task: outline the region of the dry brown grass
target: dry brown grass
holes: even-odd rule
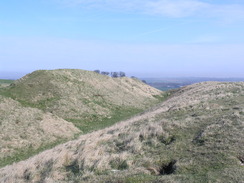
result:
[[[239,158],[243,156],[244,148],[244,118],[243,113],[244,105],[244,83],[229,83],[207,82],[193,85],[185,87],[179,90],[169,99],[157,107],[140,115],[134,117],[128,120],[118,123],[111,127],[88,134],[80,136],[79,139],[60,145],[52,149],[46,151],[25,161],[0,169],[0,182],[24,182],[28,181],[35,182],[107,182],[140,182],[142,175],[144,182],[221,182],[225,181],[230,182],[242,182],[244,171]],[[176,172],[167,176],[163,176],[164,173],[173,171],[173,167],[176,167]],[[162,176],[154,176],[159,174]]]
[[[111,117],[118,108],[126,108],[131,107],[139,109],[143,109],[154,103],[158,102],[158,99],[153,96],[162,95],[162,92],[149,86],[138,80],[124,77],[125,78],[113,78],[95,73],[90,71],[69,69],[59,69],[61,70],[43,71],[36,71],[16,81],[15,85],[8,90],[11,96],[16,99],[21,101],[25,101],[47,111],[51,112],[62,118],[67,119],[80,120],[80,119],[88,121],[94,116],[96,116],[96,120],[101,120],[102,118]]]
[[[13,155],[17,152],[22,149],[29,149],[27,148],[36,149],[42,145],[52,143],[58,140],[63,139],[70,139],[76,134],[80,132],[73,124],[62,119],[49,113],[45,113],[40,110],[32,108],[24,107],[18,102],[6,97],[0,96],[0,132],[0,159],[8,157]]]
[[[158,97],[163,93],[147,85],[138,80],[129,78],[113,78],[95,73],[90,71],[66,69],[47,71],[42,70],[31,73],[16,81],[8,87],[0,89],[0,131],[0,166],[25,159],[36,153],[48,148],[52,147],[56,144],[72,138],[75,134],[103,128],[116,122],[120,119],[124,119],[149,106],[160,101]]]

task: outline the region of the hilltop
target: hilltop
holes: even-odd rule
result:
[[[55,147],[55,148],[45,151],[27,160],[0,169],[0,182],[109,182],[113,183],[158,182],[243,182],[244,169],[243,165],[244,161],[244,87],[244,82],[231,83],[213,82],[205,82],[184,87],[174,92],[168,99],[157,106],[127,120],[123,121],[105,129],[100,130],[81,136],[77,139]]]
[[[161,101],[164,93],[145,84],[139,80],[125,77],[121,78],[113,78],[90,71],[69,69],[60,69],[58,70],[40,70],[29,74],[5,87],[0,89],[0,116],[1,120],[0,127],[1,132],[0,147],[0,166],[4,165],[27,158],[32,155],[45,149],[52,147],[57,144],[72,139],[80,134],[110,126],[118,121],[132,116]]]
[[[68,121],[72,122],[83,131],[89,130],[93,122],[96,123],[105,119],[110,119],[119,116],[118,111],[128,113],[132,111],[140,111],[148,107],[153,103],[157,103],[162,95],[162,92],[145,84],[139,80],[125,77],[119,78],[113,78],[90,71],[69,69],[61,69],[59,70],[44,70],[36,71],[16,81],[6,92],[11,98],[16,100],[26,106],[31,106],[56,115]]]

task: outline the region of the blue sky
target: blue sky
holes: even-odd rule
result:
[[[244,77],[244,0],[238,0],[40,0],[36,1],[30,0],[9,0],[0,2],[0,76],[8,74],[19,75],[41,69],[76,68],[90,70],[98,69],[108,71],[124,71],[130,75],[135,75],[139,77],[179,77],[183,76],[226,77]]]

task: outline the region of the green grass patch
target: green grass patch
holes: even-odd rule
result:
[[[113,106],[115,107],[110,106],[110,108],[114,108],[112,110],[112,114],[109,118],[107,117],[105,118],[95,114],[91,115],[89,115],[81,119],[76,119],[66,118],[67,121],[71,122],[84,133],[88,133],[93,131],[105,128],[111,126],[117,122],[128,119],[146,110],[147,109],[141,109],[130,107],[122,108],[124,107],[117,106]],[[152,106],[157,104],[165,100],[170,96],[170,92],[166,92],[161,95],[155,95],[154,97],[158,99],[158,101],[147,108],[153,107]],[[102,103],[98,103],[102,106],[104,106],[107,104],[100,102]],[[86,119],[88,120],[83,120]]]
[[[138,175],[130,176],[126,177],[124,181],[126,183],[141,183],[150,182],[156,179],[156,177],[151,175],[141,174],[142,175]]]
[[[116,183],[141,183],[158,182],[158,181],[160,177],[158,176],[151,175],[145,174],[139,174],[127,175],[123,176],[120,172],[119,174],[115,175],[110,174],[105,177],[101,176],[99,176],[94,180],[88,182],[90,182],[94,181],[95,182],[99,182]]]
[[[126,160],[122,160],[118,158],[117,158],[115,159],[114,159],[110,161],[110,165],[112,169],[123,170],[130,168],[129,167]]]
[[[63,143],[67,141],[67,139],[60,139],[55,142],[46,144],[45,144],[36,149],[35,149],[31,147],[20,149],[19,148],[18,152],[11,156],[6,157],[2,159],[0,159],[0,168],[13,163],[16,162],[17,162],[30,158],[30,157],[35,155],[45,150],[50,149],[54,147],[59,144]]]
[[[170,91],[166,91],[164,92],[160,95],[154,95],[153,97],[159,100],[157,101],[160,102],[161,102],[165,100],[171,95]]]
[[[84,133],[89,133],[89,132],[105,128],[110,126],[116,123],[117,122],[128,119],[133,116],[141,112],[143,112],[143,109],[129,108],[125,108],[127,109],[121,109],[114,111],[112,116],[109,118],[102,118],[102,120],[96,115],[94,114],[92,117],[94,118],[89,118],[93,120],[89,120],[85,121],[84,119],[65,119],[70,122],[71,122]]]

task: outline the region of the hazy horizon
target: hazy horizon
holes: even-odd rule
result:
[[[134,75],[138,77],[215,77],[228,78],[244,77],[244,51],[244,2],[239,0],[218,0],[214,1],[204,0],[132,0],[110,1],[94,0],[89,2],[82,0],[58,0],[24,1],[10,0],[10,1],[0,1],[0,73],[12,73],[15,78],[35,70],[44,69],[72,68],[88,70],[123,71],[130,75]]]
[[[171,75],[158,75],[138,73],[128,72],[130,73],[125,73],[127,77],[129,77],[133,76],[137,77],[141,79],[182,79],[193,78],[191,79],[198,78],[204,78],[209,79],[207,78],[215,79],[213,78],[220,79],[243,79],[244,81],[244,77],[226,77],[222,76],[218,77],[212,76],[194,76],[188,75],[190,76]],[[0,79],[6,79],[15,80],[19,79],[24,76],[35,71],[27,72],[9,72],[3,71],[5,72],[0,72]],[[111,71],[105,70],[109,72]],[[91,71],[93,71],[92,69]],[[101,71],[103,71],[102,69]],[[117,72],[116,70],[115,72]]]

